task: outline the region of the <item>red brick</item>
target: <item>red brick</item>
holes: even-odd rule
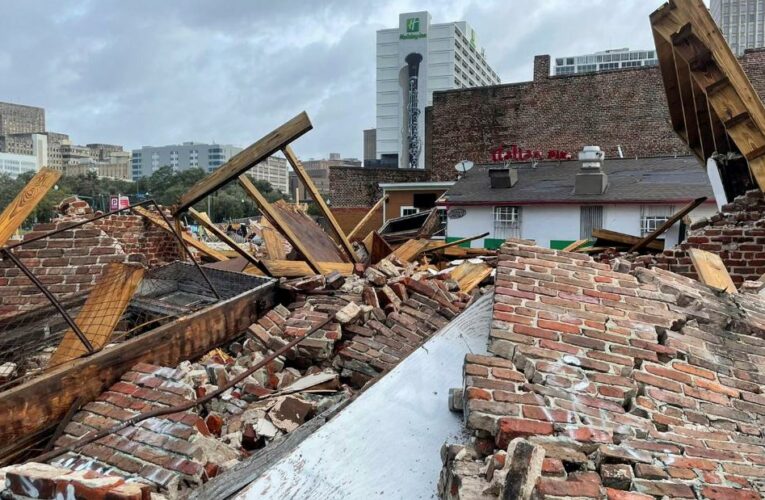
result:
[[[569,324],[560,322],[544,320],[541,319],[537,321],[537,326],[544,329],[567,333],[576,334],[580,334],[580,328]]]
[[[535,491],[543,497],[546,495],[553,496],[565,496],[589,498],[602,498],[600,484],[595,482],[551,479],[541,478],[537,484]]]
[[[522,412],[524,417],[536,420],[540,420],[549,422],[572,423],[576,421],[575,416],[573,413],[563,410],[552,409],[545,407],[523,405]]]
[[[719,486],[706,486],[701,491],[702,495],[710,500],[760,500],[760,495],[753,491],[730,488]]]
[[[496,439],[498,448],[506,449],[510,441],[517,437],[523,437],[537,435],[548,435],[553,433],[553,426],[551,423],[517,418],[501,418],[499,421],[499,430]]]
[[[607,500],[655,500],[655,497],[635,492],[626,491],[610,488],[606,488]]]

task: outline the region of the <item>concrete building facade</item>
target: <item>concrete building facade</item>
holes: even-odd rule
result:
[[[9,153],[0,153],[0,175],[7,175],[14,179],[20,174],[27,172],[33,172],[38,170],[39,168],[36,157],[32,155],[25,155]]]
[[[740,56],[747,49],[765,47],[765,0],[711,0],[710,9],[713,18],[719,27],[734,53]]]
[[[193,168],[201,168],[207,172],[211,172],[228,161],[232,157],[243,149],[232,145],[208,144],[185,141],[182,145],[152,146],[144,146],[140,149],[133,150],[131,161],[133,180],[149,176],[163,166],[170,166],[176,171],[181,171]]]
[[[426,11],[400,14],[398,28],[377,31],[376,109],[376,157],[400,168],[424,168],[425,107],[431,105],[433,91],[500,84],[500,78],[487,62],[483,48],[478,44],[475,30],[465,21],[436,24],[432,24],[430,14]]]
[[[649,66],[655,66],[659,63],[654,49],[638,50],[631,50],[627,48],[620,48],[576,56],[560,57],[556,58],[553,70],[553,75],[567,75],[581,73]]]
[[[43,108],[10,103],[0,102],[0,135],[36,133],[45,131],[45,112]]]

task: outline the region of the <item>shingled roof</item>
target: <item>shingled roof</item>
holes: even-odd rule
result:
[[[489,168],[497,168],[498,164],[477,165],[466,173],[446,194],[446,205],[457,205],[512,203],[520,204],[596,202],[685,202],[702,196],[713,197],[711,186],[705,172],[696,159],[690,156],[678,157],[662,157],[631,159],[608,159],[603,162],[603,169],[608,175],[608,187],[603,195],[575,195],[574,190],[575,177],[580,167],[579,161],[557,162],[541,162],[534,166],[529,163],[512,164],[512,168],[518,169],[518,182],[511,188],[490,188]]]

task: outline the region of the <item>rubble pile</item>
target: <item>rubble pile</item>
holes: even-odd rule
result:
[[[358,274],[345,277],[334,273],[284,281],[281,286],[294,298],[287,306],[277,305],[251,325],[244,337],[193,362],[183,362],[175,368],[139,363],[107,390],[78,410],[54,445],[65,447],[90,433],[111,428],[148,411],[190,403],[211,394],[295,338],[310,335],[283,356],[279,356],[215,398],[186,411],[148,419],[59,456],[50,462],[51,469],[35,463],[0,470],[31,482],[48,481],[54,490],[73,481],[71,474],[100,474],[105,481],[128,480],[128,484],[146,485],[153,492],[173,498],[209,480],[330,408],[337,408],[408,355],[487,289],[474,288],[471,294],[460,292],[458,282],[450,279],[451,267],[441,271],[415,263],[405,263],[392,256],[371,267],[359,266]],[[109,498],[133,498],[113,492]],[[15,493],[15,481],[5,484]]]
[[[630,268],[628,263],[617,261],[613,268],[583,255],[541,248],[523,240],[510,240],[500,249],[488,356],[467,355],[464,365],[464,385],[450,394],[450,408],[463,412],[465,424],[472,437],[467,444],[445,445],[439,492],[442,498],[601,498],[634,500],[660,498],[758,499],[765,491],[765,396],[765,301],[757,292],[734,295],[719,293],[691,279],[659,269]],[[743,287],[758,292],[760,287]]]

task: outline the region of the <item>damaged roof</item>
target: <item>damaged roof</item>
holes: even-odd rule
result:
[[[685,202],[704,196],[714,199],[712,189],[705,171],[693,156],[628,159],[607,159],[602,162],[604,172],[608,175],[608,187],[602,195],[578,195],[574,193],[575,178],[581,164],[577,161],[526,163],[512,164],[511,168],[518,169],[518,182],[511,188],[491,188],[488,170],[498,168],[497,164],[477,165],[462,176],[446,194],[444,205],[455,205],[513,203],[518,204],[611,202],[615,203],[636,202]]]

